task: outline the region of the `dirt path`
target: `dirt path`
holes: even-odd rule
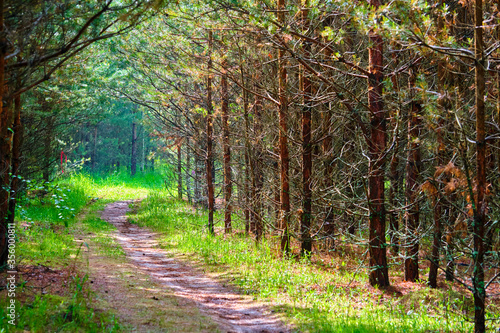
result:
[[[252,301],[250,297],[243,296],[225,287],[215,280],[197,271],[184,262],[174,258],[169,257],[167,251],[159,248],[157,240],[157,234],[131,224],[127,221],[126,214],[132,201],[120,201],[107,205],[102,215],[102,219],[114,225],[118,230],[116,237],[123,249],[134,265],[140,271],[150,276],[156,281],[172,290],[176,297],[196,302],[201,311],[209,316],[218,324],[221,331],[226,332],[258,332],[263,333],[285,332],[289,331],[280,321],[266,306]]]

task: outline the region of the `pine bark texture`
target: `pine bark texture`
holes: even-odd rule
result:
[[[370,112],[370,139],[368,140],[369,160],[369,173],[368,177],[369,195],[369,251],[370,255],[369,264],[370,268],[369,281],[372,286],[377,286],[382,287],[389,286],[389,281],[386,250],[387,245],[385,239],[386,234],[385,225],[386,220],[384,187],[385,173],[386,125],[386,114],[382,97],[383,89],[383,42],[382,37],[373,31],[369,31],[369,38],[372,45],[369,49],[368,101]],[[370,4],[377,9],[380,5],[379,0],[370,0]]]
[[[420,239],[418,234],[419,218],[419,208],[418,199],[419,185],[418,180],[421,168],[420,139],[420,123],[422,107],[417,98],[415,88],[417,69],[411,67],[410,72],[409,88],[412,100],[410,104],[410,111],[408,123],[408,153],[406,179],[406,196],[408,209],[407,214],[406,228],[407,240],[407,252],[405,260],[405,281],[416,282],[419,278],[419,267],[418,256]]]
[[[290,250],[290,236],[289,232],[290,210],[290,195],[289,172],[289,161],[288,140],[287,136],[288,128],[287,124],[288,118],[287,82],[287,75],[285,53],[286,51],[281,47],[278,52],[278,66],[279,106],[279,143],[280,165],[280,182],[281,186],[280,195],[280,218],[281,240],[281,250],[284,254],[288,254]],[[285,0],[278,0],[278,20],[282,25],[285,21]]]
[[[231,219],[232,209],[232,184],[231,161],[230,133],[229,126],[229,102],[228,87],[227,74],[224,72],[221,77],[221,89],[222,111],[223,142],[223,149],[224,153],[223,157],[224,169],[224,189],[225,211],[224,225],[225,227],[225,233],[231,233],[232,231]]]
[[[211,56],[213,39],[212,35],[212,31],[208,31],[208,62],[207,67],[208,71],[207,82],[207,98],[206,102],[207,107],[206,132],[207,137],[206,174],[207,185],[208,205],[208,232],[213,235],[215,234],[214,227],[214,221],[215,199],[214,195],[213,172],[213,115],[212,92],[212,60]]]
[[[483,30],[483,4],[482,0],[476,0],[475,5],[475,24],[474,33],[475,41],[475,80],[476,128],[476,168],[477,188],[473,224],[473,259],[474,263],[473,274],[473,293],[475,313],[474,321],[475,325],[475,332],[480,333],[485,332],[485,303],[486,293],[484,280],[485,276],[484,271],[484,242],[486,215],[486,168],[485,112],[484,98],[485,96],[485,68]]]

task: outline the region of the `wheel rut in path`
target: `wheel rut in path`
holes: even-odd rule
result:
[[[175,296],[195,301],[202,312],[210,316],[219,326],[222,332],[251,333],[255,332],[266,333],[289,332],[289,330],[265,305],[254,302],[248,297],[240,295],[213,279],[201,273],[181,260],[167,256],[168,252],[159,248],[157,239],[158,234],[132,224],[127,221],[126,214],[129,210],[129,205],[134,201],[120,201],[108,204],[102,214],[102,219],[114,225],[118,230],[116,237],[128,257],[139,270],[148,274],[162,285],[171,289]]]

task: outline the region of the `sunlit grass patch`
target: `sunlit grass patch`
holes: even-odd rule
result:
[[[367,285],[366,278],[367,272],[363,265],[363,260],[353,255],[335,257],[332,262],[322,262],[316,258],[315,260],[293,258],[283,259],[276,254],[276,241],[271,238],[256,246],[253,239],[234,234],[228,235],[209,236],[206,229],[207,214],[202,210],[194,209],[182,201],[169,198],[166,193],[153,192],[141,205],[133,219],[140,226],[145,226],[162,233],[161,245],[174,252],[190,254],[192,259],[202,263],[203,267],[214,272],[227,272],[219,276],[238,287],[241,291],[260,299],[271,300],[287,315],[300,331],[309,332],[468,332],[472,330],[472,324],[466,317],[469,307],[468,298],[442,290],[431,290],[423,286],[417,288],[418,292],[402,295],[396,295],[387,290],[378,290]],[[222,217],[216,213],[215,219],[221,221]],[[349,268],[360,267],[357,271]],[[234,229],[242,228],[241,224]]]

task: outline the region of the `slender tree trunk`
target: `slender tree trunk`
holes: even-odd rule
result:
[[[327,156],[324,162],[324,187],[327,192],[333,185],[333,157],[332,159],[333,139],[329,133],[323,141],[322,146],[323,156]],[[326,244],[329,250],[335,248],[335,242],[334,235],[336,230],[334,208],[330,205],[325,205],[325,217],[323,229],[327,238]],[[322,113],[323,121],[323,125],[325,128],[326,133],[332,125],[331,117],[329,113]]]
[[[186,190],[188,201],[191,205],[192,202],[191,185],[191,164],[190,143],[190,139],[188,135],[186,138],[186,168],[185,172],[186,184]]]
[[[256,95],[255,97],[254,112],[254,134],[255,140],[254,151],[253,178],[252,176],[253,184],[253,194],[252,198],[253,202],[253,212],[256,241],[259,242],[264,234],[264,229],[262,216],[263,212],[262,192],[263,190],[263,156],[262,127],[261,110],[262,112],[262,102],[261,97]]]
[[[92,168],[92,172],[95,172],[96,170],[96,165],[97,147],[97,139],[98,129],[98,125],[96,124],[94,128],[94,134],[93,147],[91,160],[92,162],[91,166]]]
[[[369,194],[369,213],[370,217],[369,234],[369,248],[370,258],[369,262],[370,268],[369,281],[372,286],[376,285],[380,287],[389,286],[389,281],[385,239],[386,235],[385,228],[385,199],[384,188],[386,136],[386,114],[384,109],[382,93],[383,93],[383,42],[382,37],[372,30],[369,33],[369,38],[372,45],[369,49],[368,101],[371,117],[371,137],[368,142],[369,154],[369,174],[368,178]],[[379,0],[370,0],[370,4],[377,9],[380,5]]]
[[[199,150],[199,148],[198,147],[195,151],[195,168],[194,191],[194,202],[196,207],[198,207],[203,204],[204,199],[202,197],[202,192],[201,188],[202,188],[201,180],[203,176],[203,167],[205,163],[204,159],[201,154]]]
[[[431,288],[437,288],[437,281],[440,258],[440,253],[442,245],[442,214],[444,211],[440,196],[441,191],[440,184],[437,193],[432,199],[433,209],[433,222],[434,224],[433,243],[430,261],[428,284]],[[448,112],[448,102],[444,91],[445,73],[445,65],[443,61],[439,61],[438,64],[438,74],[439,92],[441,96],[439,103],[442,110],[442,113],[446,115]],[[445,123],[442,119],[439,123],[436,133],[437,137],[437,165],[441,165],[445,164],[445,157],[444,155],[445,147],[443,135],[444,125]],[[442,27],[443,23],[441,19],[438,22],[438,27]]]
[[[232,193],[232,186],[231,161],[230,136],[229,125],[228,123],[229,119],[229,101],[227,75],[225,69],[223,69],[223,73],[221,77],[221,97],[222,103],[221,107],[222,115],[223,139],[223,148],[224,154],[223,158],[224,168],[224,188],[225,210],[225,219],[224,223],[225,227],[225,233],[232,233],[232,227],[231,223],[232,205],[231,201]],[[224,61],[223,68],[226,64]]]
[[[181,201],[183,198],[183,193],[182,174],[182,144],[180,141],[177,146],[177,164],[178,184],[178,197]]]
[[[131,156],[131,176],[135,176],[136,172],[137,162],[137,133],[135,120],[132,124],[132,137]]]
[[[245,164],[244,177],[244,202],[245,234],[248,235],[250,227],[250,208],[251,204],[250,193],[250,174],[251,170],[250,161],[250,153],[249,133],[248,100],[248,96],[247,91],[243,88],[243,109],[244,113],[245,133],[245,147],[244,160]],[[240,65],[241,73],[242,84],[245,85],[245,80],[244,78],[242,65]]]
[[[49,115],[47,120],[46,127],[46,131],[44,141],[44,166],[42,176],[46,184],[50,181],[51,168],[53,152],[52,149],[54,122],[54,115]],[[45,110],[47,115],[50,111],[46,107],[45,101],[43,101],[44,105],[44,112]]]
[[[477,199],[475,203],[473,226],[473,245],[474,249],[473,254],[474,265],[473,274],[473,290],[475,313],[475,333],[485,332],[485,304],[486,292],[484,284],[484,229],[486,218],[486,204],[485,195],[487,183],[486,182],[486,152],[485,129],[485,107],[484,103],[485,91],[485,68],[483,32],[483,5],[482,0],[476,0],[475,5],[475,85],[476,89],[475,93],[476,115],[476,147],[477,189]]]
[[[9,137],[8,130],[10,124],[9,120],[8,109],[4,108],[3,100],[4,100],[6,94],[5,87],[5,57],[7,50],[7,41],[4,32],[4,0],[0,0],[0,141],[0,211],[0,270],[7,263],[7,224],[6,215],[8,212],[9,193],[8,188],[10,184],[9,178],[10,166],[8,151],[3,149],[9,148],[6,145]]]
[[[312,155],[311,134],[312,86],[311,81],[304,67],[302,70],[302,86],[303,98],[302,121],[302,170],[303,198],[301,220],[301,255],[308,255],[312,250],[311,228],[312,206],[311,174],[312,170]],[[309,2],[310,1],[306,0],[303,8],[301,12],[302,17],[303,29],[306,32],[309,28],[308,12]],[[305,56],[310,58],[311,48],[311,43],[308,41],[303,41],[302,43]]]
[[[397,206],[396,202],[396,198],[399,192],[401,186],[400,181],[401,179],[399,169],[399,160],[400,137],[399,131],[394,129],[398,128],[399,116],[401,108],[391,110],[391,127],[394,131],[395,143],[391,157],[389,169],[389,176],[390,184],[388,196],[389,205],[393,210],[393,211],[389,213],[389,226],[390,246],[393,252],[396,256],[399,252],[399,243],[400,241],[398,236],[399,230],[399,218],[398,213],[393,209]],[[399,94],[400,88],[399,90],[398,74],[391,77],[395,92]],[[398,55],[395,51],[393,54],[393,61],[395,65],[399,65]]]
[[[213,132],[213,117],[212,94],[212,76],[211,72],[212,68],[212,61],[211,57],[212,47],[212,31],[208,31],[209,42],[208,49],[208,63],[207,67],[208,71],[207,82],[207,132],[207,146],[206,169],[207,186],[208,204],[208,229],[210,234],[214,235],[214,222],[213,218],[214,212],[214,206],[215,202],[214,197],[213,172],[213,155],[212,150]]]
[[[14,121],[13,130],[14,132],[12,144],[12,176],[10,190],[11,191],[10,196],[9,204],[8,223],[13,224],[15,219],[15,212],[17,200],[17,196],[19,188],[20,183],[19,174],[19,170],[21,158],[21,153],[20,149],[22,144],[23,132],[23,127],[21,121],[21,100],[20,95],[16,95],[14,99]]]
[[[280,198],[281,205],[280,210],[280,227],[282,231],[281,240],[281,249],[283,253],[288,254],[290,250],[290,239],[289,230],[290,208],[289,177],[289,156],[287,138],[288,101],[287,100],[287,78],[285,54],[285,50],[281,47],[278,52],[279,80],[279,140],[280,162],[281,169],[280,176],[281,189]],[[281,24],[285,24],[285,0],[278,0],[278,20]]]
[[[421,105],[416,99],[415,85],[417,68],[411,68],[409,84],[409,88],[412,95],[412,101],[410,105],[410,113],[408,123],[408,154],[406,180],[406,190],[407,206],[409,206],[407,213],[406,229],[407,237],[407,253],[405,261],[405,280],[413,282],[419,279],[419,265],[418,261],[419,241],[418,236],[419,214],[419,207],[417,199],[418,193],[418,179],[420,172],[421,157],[419,140],[420,136],[420,129]]]

